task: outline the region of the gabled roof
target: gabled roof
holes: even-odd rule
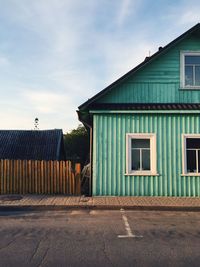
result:
[[[63,135],[62,130],[58,129],[53,130],[0,130],[0,159],[11,159],[34,160],[59,160],[64,159],[64,152]]]
[[[175,39],[164,47],[160,48],[159,49],[158,51],[151,56],[146,58],[143,62],[134,68],[117,80],[88,100],[78,107],[80,111],[81,110],[87,110],[85,109],[90,108],[91,103],[92,104],[101,97],[111,90],[112,90],[112,88],[118,85],[122,82],[128,78],[140,69],[147,65],[148,64],[153,60],[159,56],[164,53],[179,42],[181,41],[191,34],[198,31],[200,32],[200,23],[198,23],[187,31]]]

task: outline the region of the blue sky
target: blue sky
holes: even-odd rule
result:
[[[77,107],[98,92],[141,62],[147,56],[156,52],[159,46],[163,46],[174,39],[200,21],[200,1],[188,0],[165,1],[141,0],[36,0],[0,0],[0,88],[1,92],[0,103],[0,117],[1,129],[34,129],[34,117],[39,117],[39,129],[46,129],[61,128],[65,132],[77,127],[78,123],[76,112]]]

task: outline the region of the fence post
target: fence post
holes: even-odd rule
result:
[[[81,167],[80,163],[76,163],[75,166],[75,193],[76,195],[80,195],[81,193]]]

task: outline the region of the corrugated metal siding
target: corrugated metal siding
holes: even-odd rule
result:
[[[100,103],[196,103],[200,101],[200,90],[180,90],[180,51],[188,50],[193,51],[197,50],[200,51],[200,42],[199,38],[190,36],[190,39],[186,39],[184,40],[164,54],[155,59],[140,70],[131,77],[119,85],[114,88],[104,96],[103,96],[97,101]]]
[[[158,114],[107,114],[100,115],[94,114],[93,165],[93,195],[115,195],[150,196],[200,196],[200,177],[196,176],[181,176],[182,170],[182,133],[200,133],[200,118],[198,115]],[[126,176],[126,133],[156,133],[157,141],[157,168],[158,176]]]
[[[116,94],[112,92],[100,100],[99,103],[196,103],[200,102],[200,90],[180,90],[180,84],[176,83],[172,84],[156,83],[149,84],[141,82],[142,83],[127,83],[121,86],[118,92],[115,88]]]

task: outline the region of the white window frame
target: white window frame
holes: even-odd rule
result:
[[[126,136],[126,175],[157,175],[157,169],[156,150],[156,134],[152,133],[149,134],[145,133],[140,133],[134,134],[136,133],[127,133]],[[131,165],[131,140],[134,139],[149,139],[150,141],[150,170],[144,170],[136,171],[132,170]]]
[[[199,84],[198,86],[186,86],[185,83],[185,56],[200,56],[200,51],[181,51],[180,54],[180,88],[183,89],[200,89],[200,88]]]
[[[183,154],[182,161],[182,166],[183,174],[181,175],[192,176],[200,176],[200,172],[188,173],[187,170],[187,162],[186,145],[186,139],[189,138],[196,138],[200,139],[200,134],[182,134],[182,156]],[[200,170],[200,167],[199,168]]]

